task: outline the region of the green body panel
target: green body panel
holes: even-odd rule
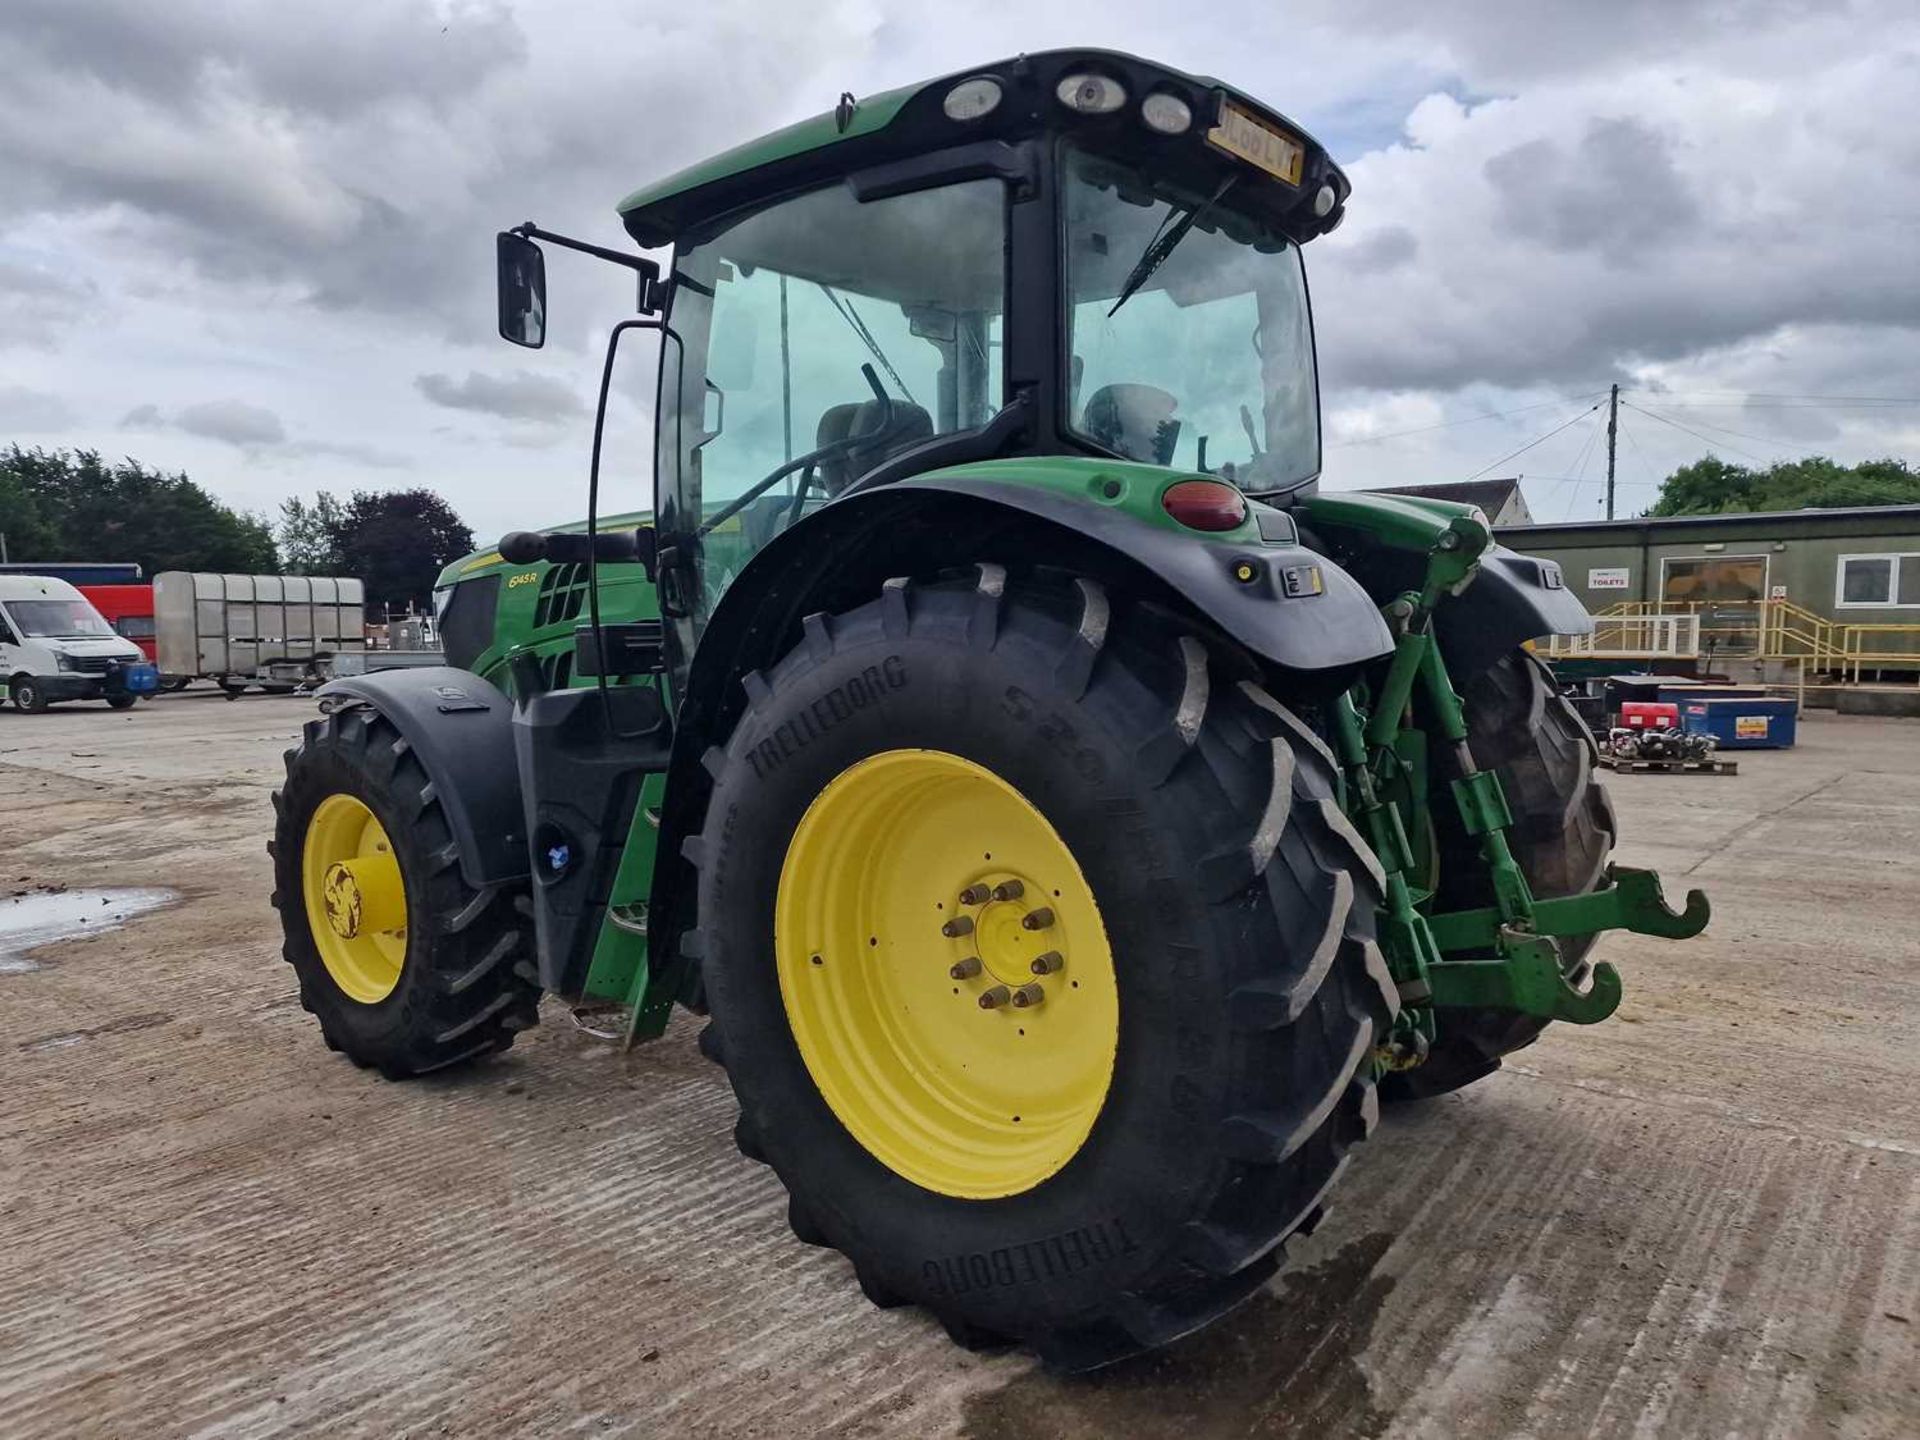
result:
[[[572,683],[571,660],[575,627],[588,619],[583,576],[556,575],[552,572],[585,569],[540,562],[528,565],[511,565],[493,548],[454,561],[442,569],[435,589],[499,574],[501,579],[491,640],[468,667],[504,689],[511,689],[507,666],[516,653],[531,651],[542,663],[543,673],[561,688]],[[598,566],[603,618],[642,619],[658,617],[657,594],[642,565],[603,563]],[[599,529],[633,528],[650,520],[650,511],[603,517]],[[553,588],[561,580],[575,581],[561,603],[554,603]],[[549,528],[545,533],[582,533],[587,526],[582,522]]]
[[[595,682],[572,671],[576,628],[589,620],[583,576],[584,567],[537,562],[529,565],[510,565],[493,549],[464,557],[443,568],[436,588],[502,575],[491,643],[472,661],[474,671],[512,694],[511,662],[518,654],[529,653],[539,662],[543,679],[556,688],[579,688]],[[615,922],[614,911],[643,925],[653,870],[657,832],[646,815],[658,815],[665,788],[665,776],[647,776],[609,896],[608,914],[597,937],[586,983],[588,997],[626,1002],[645,991],[649,975],[646,934]],[[604,622],[659,618],[658,591],[640,564],[601,563],[598,567],[600,604]],[[651,511],[601,517],[597,527],[603,531],[634,527],[651,521]],[[550,528],[544,533],[583,533],[585,521]]]
[[[967,464],[927,472],[898,482],[903,489],[957,480],[978,480],[1019,485],[1122,512],[1137,521],[1193,538],[1197,533],[1177,521],[1162,507],[1161,498],[1172,485],[1191,480],[1218,482],[1216,477],[1142,463],[1092,457],[1035,456]],[[1261,543],[1252,505],[1240,525],[1228,531],[1206,532],[1198,538],[1222,542]]]
[[[763,166],[884,129],[910,99],[926,87],[908,86],[857,101],[844,131],[833,112],[817,115],[718,154],[635,191],[618,204],[618,211],[625,215],[674,198],[702,186]]]

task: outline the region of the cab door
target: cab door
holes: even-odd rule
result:
[[[916,445],[983,426],[1004,402],[1001,329],[1006,287],[1006,183],[997,179],[974,179],[863,201],[844,183],[784,200],[682,246],[673,273],[670,323],[681,344],[665,346],[658,426],[657,517],[672,574],[663,577],[679,673],[717,603],[742,568],[777,534],[844,491],[865,472]]]

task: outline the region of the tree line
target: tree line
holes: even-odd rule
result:
[[[1824,457],[1811,457],[1752,469],[1709,456],[1677,470],[1667,477],[1649,516],[1668,516],[1920,503],[1920,475],[1903,460],[1888,458],[1847,466]]]
[[[224,505],[183,473],[167,474],[129,458],[110,464],[95,450],[47,451],[13,446],[0,453],[0,531],[9,561],[133,562],[149,577],[166,570],[359,576],[366,584],[369,611],[428,607],[434,581],[443,565],[473,550],[473,534],[441,497],[424,488],[393,492],[354,491],[344,500],[322,490],[310,502],[294,497],[282,502],[278,522]]]

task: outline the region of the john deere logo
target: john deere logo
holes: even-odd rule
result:
[[[323,898],[329,924],[336,934],[345,939],[356,939],[360,928],[363,905],[362,895],[356,881],[343,864],[336,862],[326,872],[323,882]]]

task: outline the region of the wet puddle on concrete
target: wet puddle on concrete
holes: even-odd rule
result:
[[[0,899],[0,975],[35,970],[39,966],[27,957],[27,952],[59,941],[92,936],[121,927],[132,918],[166,905],[178,898],[174,890],[155,888],[84,889],[31,893]]]

